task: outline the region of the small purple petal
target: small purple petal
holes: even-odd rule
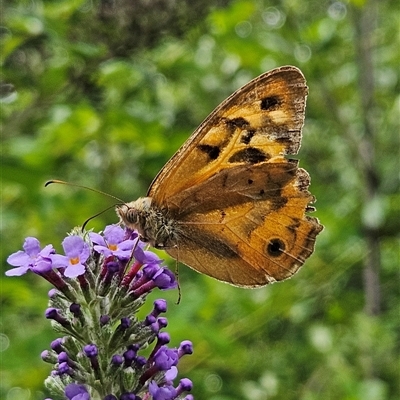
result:
[[[178,374],[178,370],[176,366],[172,366],[169,370],[165,372],[165,378],[166,380],[171,382],[175,379]]]
[[[40,251],[40,244],[39,240],[33,237],[27,237],[25,240],[23,247],[23,248],[28,256],[32,257],[36,257],[39,253]]]
[[[32,259],[26,252],[20,250],[15,253],[11,254],[7,259],[8,264],[15,266],[29,265],[31,263]]]
[[[5,273],[6,276],[20,276],[24,274],[31,269],[29,268],[31,267],[27,266],[25,267],[19,267],[8,270]]]
[[[94,243],[101,246],[107,247],[107,245],[104,239],[100,234],[92,232],[90,232],[89,235],[89,237],[93,243]]]
[[[117,244],[125,240],[125,232],[120,226],[116,225],[107,225],[104,231],[104,236],[106,240],[108,243]]]
[[[78,276],[82,275],[85,273],[86,267],[83,265],[79,263],[80,264],[70,265],[68,266],[64,272],[64,275],[68,278],[74,278]]]
[[[67,267],[69,264],[69,258],[63,255],[55,254],[51,256],[51,260],[54,267],[56,268],[63,267]]]
[[[62,245],[64,249],[64,251],[67,257],[72,258],[80,258],[81,255],[84,250],[85,244],[84,240],[79,236],[68,236],[63,240]]]

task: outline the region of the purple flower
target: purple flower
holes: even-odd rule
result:
[[[71,383],[66,386],[65,390],[65,394],[68,400],[90,400],[90,396],[85,386],[76,384],[75,383]]]
[[[191,391],[193,387],[193,384],[191,380],[187,378],[184,378],[180,380],[179,385],[176,389],[178,395],[182,393],[187,391]]]
[[[24,251],[19,251],[10,255],[6,261],[11,265],[17,267],[9,270],[4,273],[8,276],[19,276],[24,274],[31,269],[35,272],[43,272],[51,269],[51,260],[50,256],[55,253],[55,251],[52,245],[47,245],[40,251],[40,243],[35,237],[26,237],[23,247]]]
[[[56,308],[52,307],[48,308],[47,308],[45,312],[45,317],[48,319],[54,320],[63,326],[66,327],[70,325],[70,323],[66,318],[62,316]]]
[[[112,356],[111,363],[116,366],[117,366],[121,365],[124,361],[124,358],[120,355],[116,354]]]
[[[101,315],[100,318],[100,325],[102,326],[107,325],[110,321],[110,317],[107,315]]]
[[[161,269],[161,270],[157,272],[153,278],[153,280],[155,284],[158,288],[163,290],[172,289],[177,287],[176,279],[174,273],[168,269],[164,268]]]
[[[160,313],[165,313],[167,310],[167,304],[166,300],[162,299],[157,299],[159,300],[155,300],[153,304],[154,304],[154,308],[152,314],[157,317]]]
[[[105,228],[104,233],[104,237],[96,233],[92,232],[88,235],[94,244],[94,250],[99,253],[104,255],[105,257],[114,256],[122,260],[128,260],[131,256],[133,247],[138,240],[125,240],[126,235],[124,230],[120,226],[116,225],[110,225]]]
[[[137,261],[141,264],[143,265],[152,264],[161,264],[163,260],[159,258],[156,254],[150,251],[143,250],[141,247],[137,246],[137,247],[134,251],[134,256],[136,260]]]
[[[165,371],[169,370],[172,366],[176,366],[178,362],[178,353],[176,349],[170,349],[166,346],[164,345],[160,347],[160,348],[156,353],[154,357],[154,362],[157,369],[161,371]]]
[[[67,362],[63,362],[58,365],[58,373],[59,375],[68,374],[72,374],[73,370],[70,367]]]
[[[61,338],[57,338],[51,342],[50,346],[55,352],[59,354],[60,353],[63,351],[64,351],[63,344],[63,339]]]
[[[85,263],[89,257],[90,253],[90,249],[87,243],[79,236],[67,236],[62,243],[65,252],[65,256],[55,254],[51,256],[53,266],[57,268],[61,267],[65,267],[64,275],[69,278],[73,278],[78,276],[84,274],[85,270]]]
[[[82,315],[81,309],[81,305],[76,303],[72,303],[69,308],[72,314],[77,318]]]
[[[84,346],[84,352],[86,356],[90,358],[95,357],[98,355],[98,350],[96,345],[92,344],[89,344]]]
[[[193,354],[193,345],[191,341],[187,340],[183,341],[182,341],[178,350],[178,355],[180,359],[183,355],[189,354],[189,355]]]
[[[176,396],[176,389],[170,384],[164,384],[163,386],[159,386],[156,381],[154,381],[154,380],[150,382],[149,387],[149,392],[152,396],[154,400],[173,400]]]

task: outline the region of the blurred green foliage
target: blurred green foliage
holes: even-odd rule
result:
[[[0,32],[2,73],[0,86],[2,135],[1,196],[1,245],[2,275],[7,268],[6,257],[21,248],[25,236],[37,236],[43,245],[51,243],[59,250],[64,234],[113,202],[92,192],[59,185],[43,188],[45,180],[57,178],[99,189],[129,201],[144,194],[153,177],[208,113],[234,90],[262,72],[277,66],[292,64],[302,68],[310,89],[300,162],[312,175],[312,191],[318,199],[318,216],[326,228],[318,239],[315,252],[298,275],[289,281],[254,291],[232,288],[181,266],[182,302],[176,307],[176,293],[167,293],[172,346],[187,338],[193,341],[195,354],[182,360],[181,375],[193,379],[195,399],[224,400],[302,399],[393,400],[400,396],[399,243],[399,60],[399,5],[391,0],[305,1],[296,0],[220,1],[103,1],[75,0],[41,1],[36,0],[3,2]],[[39,358],[40,353],[56,335],[43,317],[49,285],[29,273],[22,278],[1,278],[1,352],[0,399],[44,399],[43,382],[50,369]],[[91,221],[90,228],[99,229],[117,220],[112,210]],[[370,285],[370,271],[378,285]]]

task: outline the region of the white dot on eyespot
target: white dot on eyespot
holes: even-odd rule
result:
[[[214,392],[215,393],[221,390],[223,384],[222,380],[220,376],[216,374],[210,374],[206,376],[205,381],[205,385],[208,389],[210,392]]]
[[[4,334],[0,333],[0,352],[7,350],[10,344],[9,337]]]

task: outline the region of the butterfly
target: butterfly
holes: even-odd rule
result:
[[[161,170],[152,183],[145,198],[117,206],[116,211],[124,225],[139,232],[141,238],[155,248],[164,249],[169,255],[199,272],[238,287],[254,288],[291,277],[313,252],[316,237],[323,228],[316,217],[311,217],[305,214],[314,210],[311,204],[316,200],[308,190],[310,179],[308,173],[298,166],[298,161],[285,156],[297,154],[301,142],[308,89],[302,72],[294,66],[284,66],[262,74],[233,93],[212,112]]]

